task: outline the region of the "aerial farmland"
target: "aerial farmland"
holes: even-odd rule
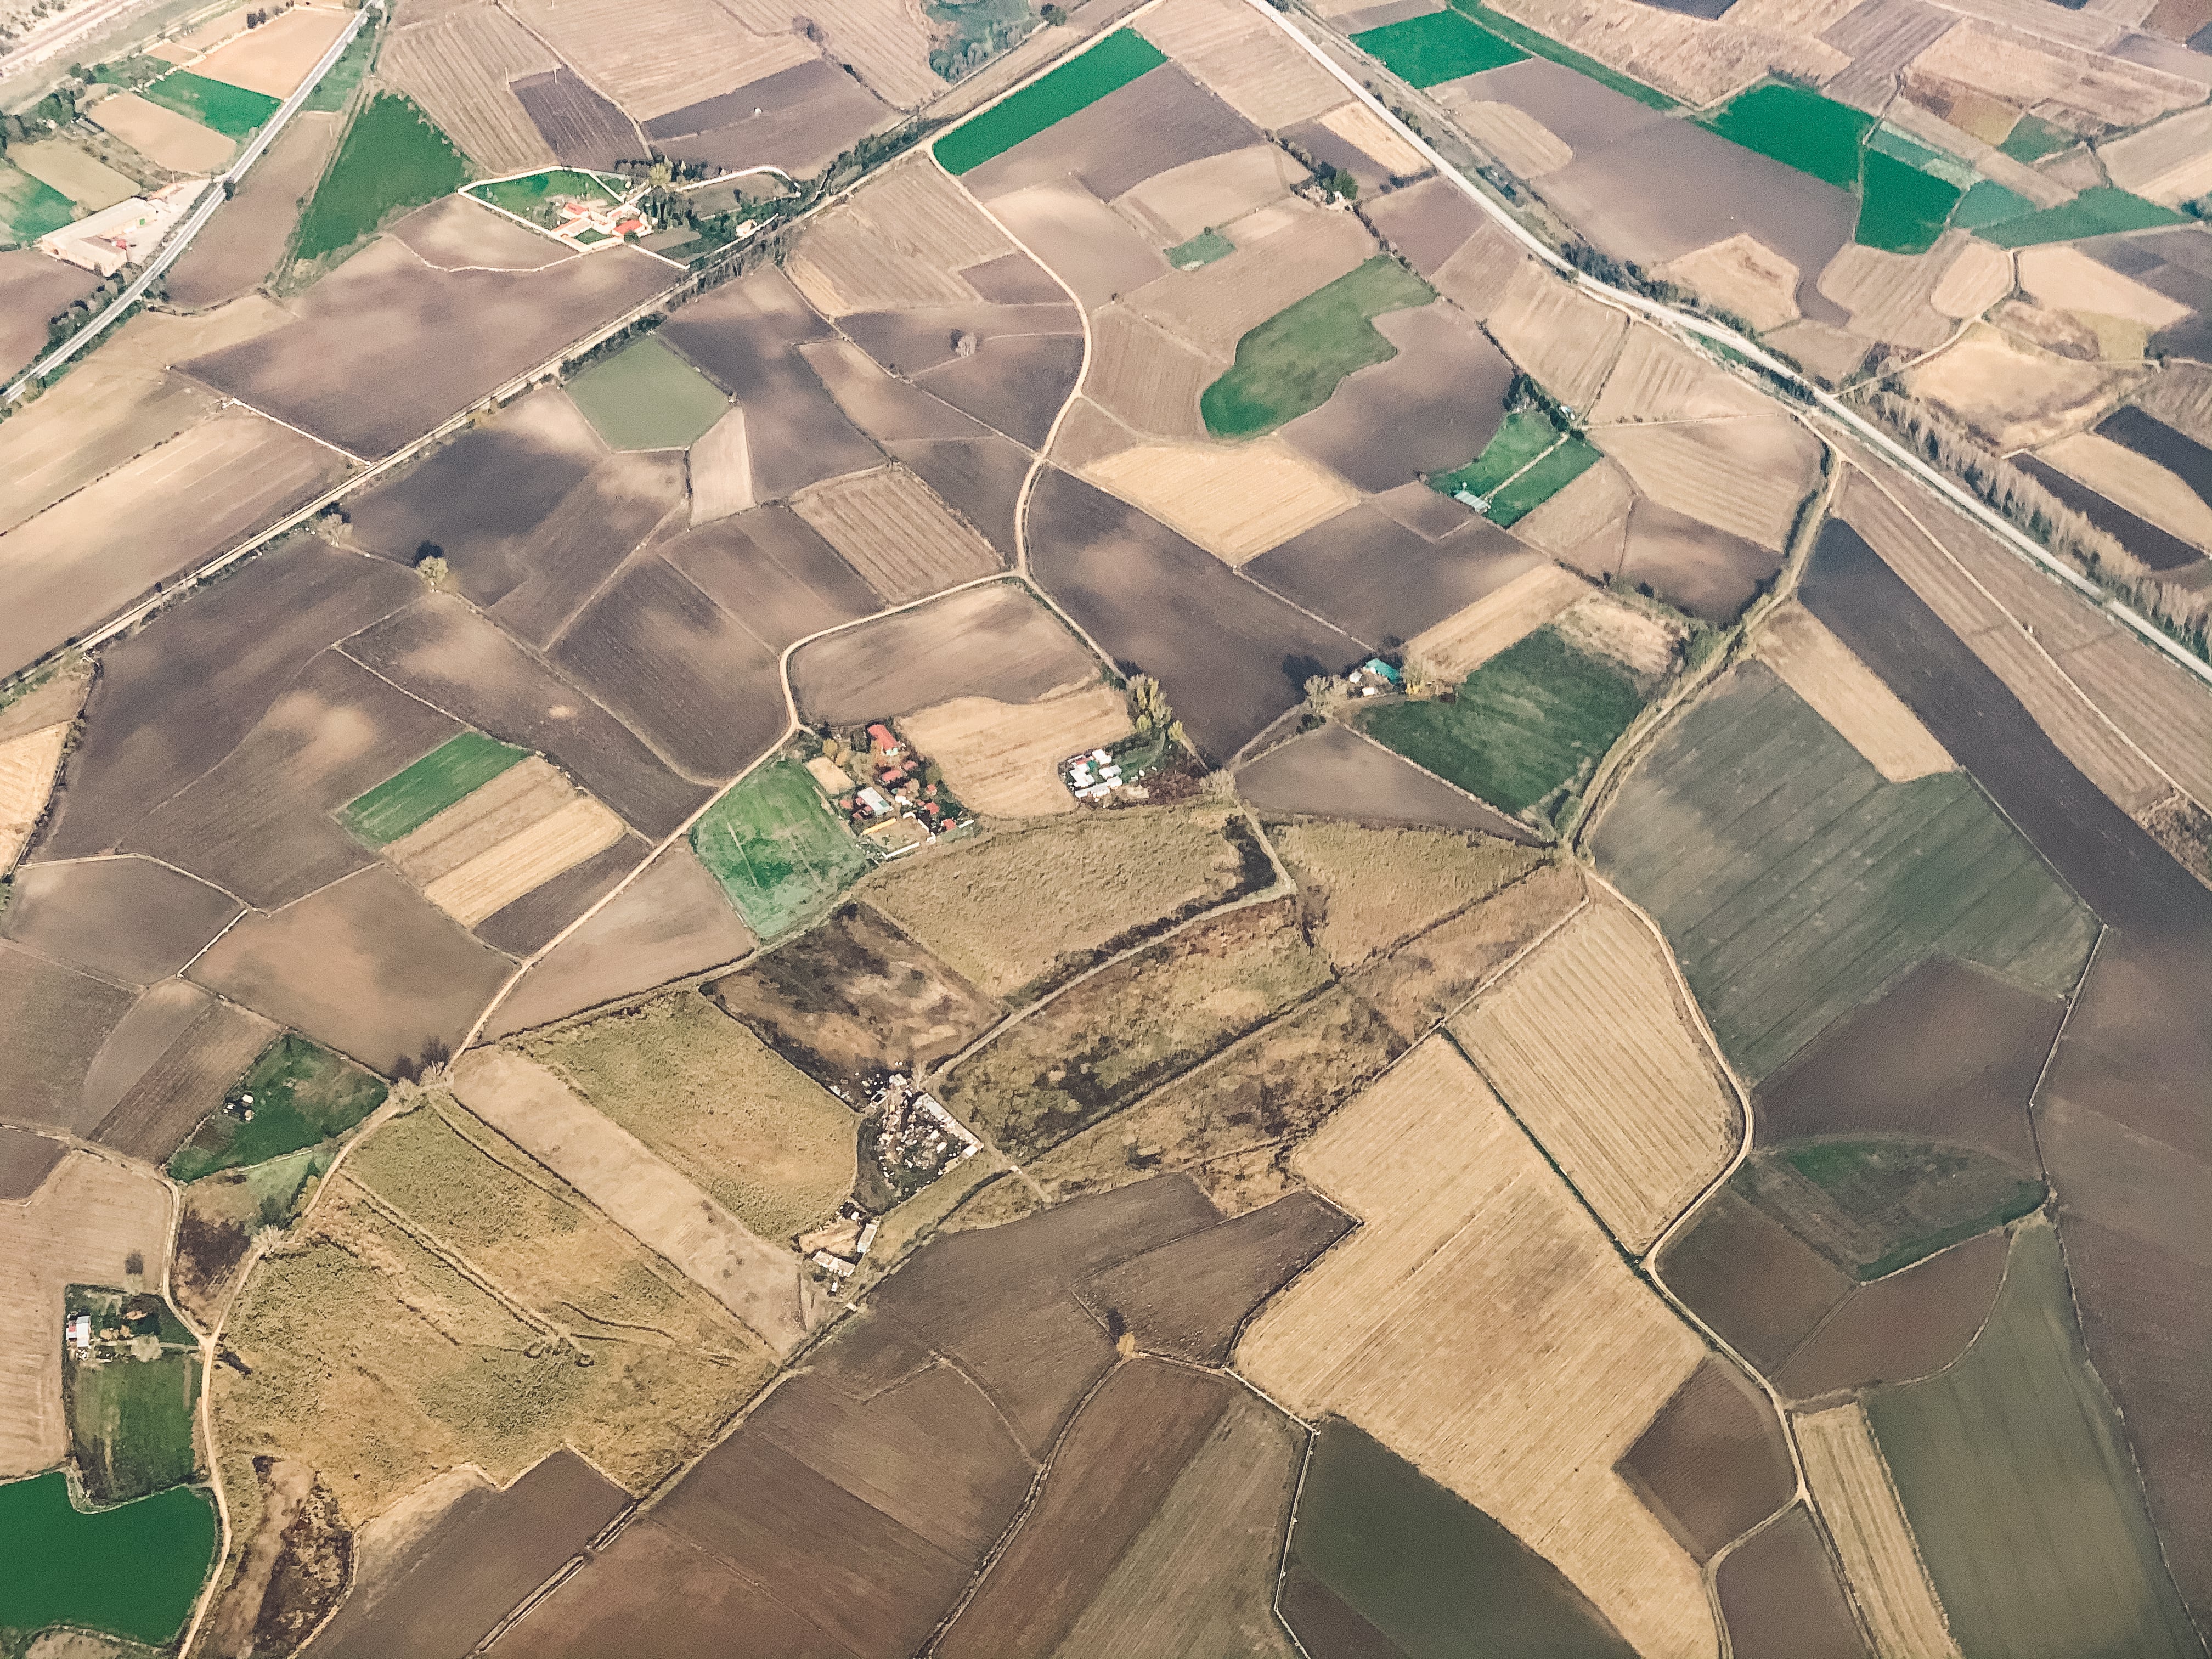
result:
[[[2212,1653],[2204,1214],[2212,1181],[2212,10],[2022,0],[823,0],[802,17],[754,0],[52,0],[0,14],[0,1656],[781,1655],[1326,1659],[1922,1659]]]

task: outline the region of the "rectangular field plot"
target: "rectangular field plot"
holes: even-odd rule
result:
[[[349,827],[372,846],[380,846],[399,840],[526,757],[526,751],[472,731],[459,734],[349,805],[344,813]]]
[[[1927,954],[1941,950],[2051,993],[2064,993],[2080,974],[2096,923],[1966,775],[1948,773],[1892,786],[1762,664],[1736,670],[1657,743],[1625,785],[1595,836],[1599,863],[1661,921],[1724,1049],[1750,1079],[1765,1076],[1830,1024]]]
[[[1839,187],[1850,190],[1860,179],[1860,149],[1875,124],[1869,115],[1798,87],[1776,83],[1761,86],[1735,99],[1705,120],[1705,124],[1730,141]]]
[[[1348,374],[1395,356],[1397,348],[1371,324],[1377,314],[1427,305],[1437,297],[1428,285],[1387,256],[1376,256],[1249,331],[1237,342],[1235,367],[1204,391],[1200,409],[1208,430],[1219,437],[1258,435],[1322,405]]]
[[[143,89],[144,96],[230,138],[243,138],[256,130],[280,108],[280,99],[178,69]]]
[[[682,448],[701,436],[729,410],[728,400],[704,376],[658,339],[647,337],[588,368],[568,384],[568,392],[605,441],[620,451]]]
[[[933,152],[939,163],[953,174],[965,173],[1167,62],[1167,58],[1134,30],[1125,27],[1073,61],[1064,64],[936,143]]]
[[[1447,9],[1370,29],[1352,37],[1353,42],[1413,87],[1425,88],[1520,61],[1528,54],[1455,11]]]
[[[693,848],[758,937],[770,940],[807,921],[868,866],[866,856],[849,830],[824,802],[815,782],[796,762],[779,759],[746,778],[709,809],[691,832]]]

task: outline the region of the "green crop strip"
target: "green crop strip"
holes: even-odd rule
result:
[[[1519,409],[1510,412],[1476,459],[1450,473],[1430,478],[1431,487],[1449,496],[1463,492],[1485,498],[1557,443],[1561,435],[1541,409]]]
[[[467,181],[470,166],[460,150],[411,100],[392,93],[378,93],[354,119],[336,160],[316,190],[300,222],[295,258],[307,261],[346,248],[374,232],[396,213],[449,195]]]
[[[269,95],[178,70],[144,87],[142,95],[236,140],[249,137],[281,107],[281,100]]]
[[[40,180],[0,159],[0,224],[5,225],[9,240],[26,246],[72,222],[75,211],[68,198]]]
[[[351,803],[345,810],[346,822],[354,833],[373,846],[384,846],[404,836],[526,757],[526,752],[474,732],[464,732]]]
[[[2015,248],[2120,232],[2188,223],[2185,216],[2112,187],[2098,186],[2082,191],[2071,202],[1995,224],[1982,233],[1987,240],[2002,247]]]
[[[190,1182],[224,1169],[251,1165],[319,1145],[350,1129],[381,1104],[388,1091],[379,1079],[304,1038],[289,1033],[264,1052],[235,1086],[237,1095],[252,1097],[251,1121],[221,1110],[212,1114],[169,1160],[168,1172],[177,1181]]]
[[[1977,230],[2037,212],[2033,202],[1992,179],[1981,179],[1967,191],[1952,216],[1952,223],[1960,229]]]
[[[1911,255],[1926,252],[1942,234],[1951,211],[1961,199],[1959,187],[1871,147],[1864,153],[1861,210],[1854,235],[1856,243],[1889,252]]]
[[[1860,177],[1860,149],[1875,125],[1873,118],[1856,110],[1796,87],[1771,82],[1743,94],[1709,116],[1698,118],[1704,125],[1731,142],[1845,190],[1855,188]]]
[[[1176,270],[1192,270],[1224,258],[1235,251],[1233,244],[1218,231],[1209,228],[1186,241],[1164,251],[1164,258]]]
[[[515,178],[470,185],[467,193],[520,217],[537,221],[539,210],[553,196],[582,197],[611,203],[620,200],[619,193],[598,174],[574,169],[553,169]]]
[[[1510,526],[1559,492],[1602,458],[1600,452],[1579,437],[1569,437],[1494,493],[1486,517],[1501,526]]]
[[[1238,343],[1235,365],[1201,394],[1201,412],[1209,431],[1218,436],[1255,436],[1322,405],[1347,374],[1395,356],[1397,349],[1372,325],[1373,316],[1428,304],[1437,297],[1428,285],[1387,256],[1377,256],[1246,333]]]
[[[2023,115],[1998,148],[2007,156],[2030,164],[2044,157],[2069,149],[2081,142],[2076,134],[2032,115]]]
[[[1166,57],[1133,29],[1124,28],[935,142],[932,150],[941,166],[956,175],[967,173],[1167,62]]]
[[[1353,43],[1415,88],[1425,88],[1525,59],[1526,52],[1456,11],[1445,10],[1364,31],[1352,37]]]

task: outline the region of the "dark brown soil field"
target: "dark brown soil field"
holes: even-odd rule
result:
[[[275,909],[374,861],[374,855],[346,833],[331,812],[456,734],[457,722],[334,650],[313,659],[232,754],[149,815],[128,837],[127,846],[188,870],[261,909]]]
[[[2032,454],[2022,453],[2009,459],[2066,505],[2121,542],[2124,548],[2155,572],[2175,572],[2204,563],[2205,553]]]
[[[989,435],[988,428],[939,398],[884,371],[872,358],[843,341],[818,342],[803,349],[800,355],[830,392],[843,412],[867,435],[881,444],[907,441],[973,439]],[[1055,284],[1051,295],[1063,298]]]
[[[561,163],[566,167],[606,171],[619,161],[644,159],[635,129],[620,110],[564,65],[550,71],[520,77],[509,83],[509,88]]]
[[[781,738],[787,723],[775,652],[668,563],[651,553],[632,562],[587,606],[553,651],[554,659],[599,701],[689,775],[704,778],[731,778]]]
[[[545,753],[646,836],[657,839],[671,833],[707,798],[707,789],[678,777],[626,726],[459,601],[434,594],[347,642],[348,653],[406,689],[496,737]]]
[[[785,1059],[851,1103],[865,1101],[867,1084],[887,1071],[921,1073],[965,1048],[999,1019],[1004,1011],[872,908],[858,902],[842,907],[830,921],[768,954],[740,973],[714,981],[705,989],[723,1009],[751,1027]]]
[[[888,445],[891,453],[929,484],[946,503],[964,516],[1010,564],[1018,556],[1016,520],[1021,487],[1031,465],[1030,456],[1010,441],[995,434],[973,441],[897,441]]]
[[[156,1163],[164,1162],[220,1103],[264,1049],[280,1034],[277,1026],[246,1010],[211,998],[198,1016],[145,1068],[115,1106],[100,1120],[93,1137],[106,1145]],[[118,1043],[112,1038],[95,1066],[104,1067]]]
[[[821,60],[795,66],[647,124],[658,149],[674,159],[707,161],[724,167],[775,166],[797,177],[813,175],[868,131],[893,118],[896,113],[836,64]]]
[[[532,969],[496,1012],[488,1030],[495,1036],[525,1030],[743,957],[756,942],[719,888],[685,845],[664,851],[655,863]]]
[[[1805,1400],[1875,1383],[1906,1382],[1940,1370],[1964,1352],[1994,1304],[2003,1273],[2008,1238],[2000,1229],[1874,1283],[1856,1286],[1771,1379],[1787,1399]]]
[[[87,1121],[82,1093],[84,1079],[102,1044],[127,1012],[134,998],[132,992],[45,960],[11,945],[0,944],[0,1051],[10,1056],[8,1066],[0,1069],[0,1121],[58,1127],[79,1134],[89,1133],[95,1122]]]
[[[1692,1225],[1665,1248],[1656,1261],[1659,1273],[1668,1286],[1737,1350],[1769,1373],[1786,1358],[1850,1288],[1845,1276],[1791,1233],[1725,1188],[1709,1200]]]
[[[839,326],[872,359],[894,374],[913,377],[950,363],[960,356],[954,343],[958,335],[971,336],[979,351],[1000,339],[1082,334],[1082,316],[1064,295],[1056,293],[1052,302],[1010,306],[981,302],[855,313],[840,319]]]
[[[144,859],[121,857],[73,864],[30,866],[16,872],[8,908],[0,916],[0,934],[65,963],[133,984],[147,985],[180,969],[241,908],[228,896],[173,869]]]
[[[89,295],[99,283],[92,273],[26,248],[0,252],[0,375],[9,376],[29,364],[47,347],[47,321],[74,302]]]
[[[972,356],[953,361],[915,376],[918,385],[1032,450],[1041,447],[1062,404],[1073,391],[1083,362],[1083,341],[1080,333],[1002,336],[985,340]]]
[[[1657,1414],[1619,1465],[1620,1472],[1701,1563],[1791,1500],[1796,1487],[1795,1473],[1778,1414],[1767,1396],[1729,1363],[1709,1355]]]
[[[1107,1194],[1077,1199],[1006,1226],[938,1237],[874,1293],[876,1310],[896,1317],[960,1364],[994,1399],[1032,1457],[1051,1446],[1074,1407],[1113,1360],[1114,1343],[1075,1298],[1075,1286],[1101,1269],[1217,1221],[1219,1215],[1188,1179],[1176,1175],[1141,1182]]]
[[[308,292],[300,320],[253,340],[179,365],[181,369],[216,389],[354,453],[371,459],[390,453],[506,381],[537,366],[567,343],[672,286],[678,273],[653,257],[625,247],[527,272],[429,270],[398,242],[384,241],[356,256]]]
[[[397,1060],[422,1055],[436,1042],[453,1050],[507,975],[509,963],[427,903],[397,872],[380,862],[272,915],[251,915],[233,928],[193,968],[190,978],[388,1076]]]
[[[771,505],[682,534],[658,546],[659,555],[772,650],[778,652],[799,639],[879,610],[884,602],[813,529],[788,508]]]
[[[1788,1515],[1728,1557],[1716,1572],[1716,1587],[1735,1659],[1872,1659],[1824,1542],[1804,1507],[1794,1505]]]
[[[1486,215],[1455,185],[1439,176],[1377,198],[1364,210],[1376,229],[1423,276],[1431,277],[1485,222]]]
[[[0,1201],[21,1201],[32,1197],[48,1174],[60,1161],[65,1149],[62,1143],[13,1126],[0,1125]]]
[[[1711,526],[1653,501],[1638,498],[1629,514],[1625,546],[1617,571],[1590,572],[1601,580],[1615,574],[1681,610],[1720,625],[1729,623],[1770,583],[1781,567],[1781,556],[1747,539]]]
[[[633,453],[615,455],[604,461],[528,534],[508,538],[500,548],[502,577],[513,578],[492,608],[494,617],[511,633],[541,649],[547,646],[638,544],[687,500],[683,458],[669,453]]]
[[[1018,251],[963,270],[959,274],[988,301],[1000,305],[1054,304],[1065,301],[1066,292],[1037,261]]]
[[[1352,1219],[1312,1193],[1300,1192],[1153,1249],[1097,1274],[1080,1287],[1082,1298],[1111,1328],[1118,1317],[1144,1350],[1205,1364],[1224,1364],[1237,1334],[1249,1315],[1352,1226]]]
[[[1034,701],[1059,688],[1088,683],[1100,672],[1099,665],[1079,640],[1020,583],[1010,580],[971,588],[811,642],[793,654],[788,668],[803,719],[846,725],[908,714],[960,696],[981,696],[1014,704]]]
[[[1406,1659],[1402,1650],[1345,1603],[1304,1566],[1293,1561],[1279,1592],[1279,1607],[1311,1659]]]
[[[1844,1018],[1755,1091],[1756,1140],[1763,1146],[1801,1137],[1896,1132],[1982,1147],[2031,1170],[2038,1164],[2028,1127],[2027,1103],[2063,1014],[2063,1005],[1944,957],[1921,963],[1875,1001]]]
[[[2098,424],[2097,433],[2175,472],[2199,497],[2212,505],[2212,450],[2132,404],[2123,406]]]
[[[343,118],[335,112],[303,111],[295,115],[250,172],[234,195],[169,269],[164,281],[171,303],[191,310],[211,307],[249,293],[271,276],[284,258],[303,200],[312,193],[343,128]]]
[[[1507,358],[1462,312],[1439,302],[1376,319],[1377,329],[1399,349],[1395,357],[1349,375],[1322,406],[1283,427],[1285,439],[1370,493],[1383,492],[1423,475],[1449,472],[1479,455],[1504,419],[1504,398],[1516,371]]]
[[[383,1659],[402,1652],[428,1659],[461,1659],[520,1601],[582,1547],[627,1504],[629,1496],[575,1454],[564,1449],[550,1455],[502,1492],[488,1488],[470,1491],[410,1547],[405,1559],[388,1563],[362,1582],[318,1639],[315,1651],[344,1659]]]
[[[763,501],[783,498],[810,483],[882,464],[882,454],[850,422],[794,347],[830,337],[830,329],[806,304],[779,270],[765,269],[722,286],[678,311],[659,333],[708,374],[745,409],[755,498]]]
[[[1237,791],[1246,801],[1265,811],[1341,818],[1383,824],[1423,824],[1480,831],[1534,845],[1534,832],[1340,724],[1334,723],[1296,738],[1240,769],[1236,775]]]
[[[1283,138],[1296,144],[1323,169],[1339,168],[1352,175],[1363,192],[1379,193],[1386,189],[1393,175],[1388,168],[1364,150],[1317,120],[1298,123],[1284,131]]]
[[[1224,761],[1303,698],[1305,681],[1316,673],[1337,672],[1367,653],[1358,640],[1298,612],[1158,522],[1055,468],[1046,469],[1032,493],[1029,524],[1031,568],[1037,580],[1126,672],[1144,672],[1158,678],[1199,751],[1216,762]]]
[[[961,182],[985,199],[1036,184],[1057,182],[1068,175],[1103,201],[1110,201],[1154,174],[1176,166],[1265,142],[1263,135],[1176,64],[1162,64],[963,175]]]
[[[1392,650],[1543,562],[1540,556],[1488,521],[1474,518],[1455,503],[1445,502],[1463,526],[1433,542],[1368,503],[1353,507],[1245,564],[1243,574],[1307,610],[1326,617],[1374,650]]]
[[[485,919],[472,930],[483,940],[519,958],[534,953],[647,859],[651,845],[632,832],[609,848],[556,876]]]
[[[1077,1415],[1058,1447],[1044,1486],[975,1594],[933,1650],[948,1659],[1048,1659],[1163,1499],[1171,1484],[1225,1410],[1238,1385],[1224,1377],[1139,1357],[1119,1367]]]
[[[252,561],[245,569],[102,651],[101,672],[86,708],[83,737],[66,762],[56,823],[40,850],[47,857],[76,857],[112,849],[149,811],[222,758],[245,738],[285,686],[325,646],[383,617],[422,592],[412,574],[336,552],[318,540],[305,537]]]
[[[83,1120],[94,1126],[108,1116],[217,1000],[204,990],[179,978],[160,982],[141,995],[110,1033],[87,1072],[82,1092]]]

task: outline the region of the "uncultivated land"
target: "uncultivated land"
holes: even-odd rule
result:
[[[1340,969],[1349,971],[1398,946],[1437,921],[1523,878],[1541,861],[1541,854],[1530,848],[1477,835],[1418,829],[1384,829],[1306,820],[1270,828],[1269,837],[1300,887],[1308,926],[1316,942]]]
[[[1133,733],[1123,694],[1103,684],[1025,704],[1009,704],[982,697],[961,697],[901,719],[899,727],[918,750],[940,764],[954,796],[977,813],[994,817],[1042,817],[1076,811],[1076,803],[1059,773],[1059,763],[1069,756],[1115,742]]]
[[[2106,399],[2118,377],[2100,365],[2074,361],[2021,344],[1992,326],[1977,323],[1958,343],[1910,372],[1905,383],[1912,395],[1934,404],[1972,426],[2003,452],[2047,441],[2079,425]]]
[[[1584,580],[1548,562],[1529,570],[1407,642],[1407,655],[1427,664],[1445,682],[1456,682],[1580,601],[1592,591]]]
[[[0,741],[0,871],[12,867],[44,811],[73,724],[65,721]]]

